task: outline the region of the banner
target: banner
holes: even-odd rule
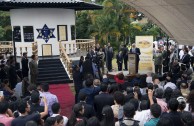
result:
[[[140,56],[139,69],[138,73],[143,74],[145,74],[149,72],[153,72],[153,36],[136,36],[136,47],[140,49],[141,54]]]

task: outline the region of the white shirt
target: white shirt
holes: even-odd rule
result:
[[[169,87],[174,90],[178,87],[174,84],[175,83],[169,82],[165,84],[167,85],[164,86],[164,89],[165,91],[167,87]]]
[[[151,119],[151,114],[150,110],[144,110],[142,111],[136,111],[136,113],[134,117],[134,120],[136,120],[140,121],[139,126],[144,126],[145,123]]]
[[[63,125],[64,126],[66,126],[68,121],[68,118],[65,116],[63,116],[63,122],[64,120]],[[55,117],[61,114],[54,114],[50,117]]]
[[[22,95],[22,82],[20,82],[16,84],[14,91],[15,91],[15,95],[19,97],[23,96]]]
[[[184,51],[182,50],[180,50],[179,54],[181,60],[184,54]]]
[[[187,53],[192,57],[193,57],[193,55],[191,51],[191,50]]]
[[[149,76],[147,77],[146,78],[146,82],[149,83],[153,83],[152,79],[153,78]]]

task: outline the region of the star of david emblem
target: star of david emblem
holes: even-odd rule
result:
[[[39,34],[37,38],[38,39],[44,39],[46,43],[48,42],[50,38],[55,38],[55,35],[54,37],[53,33],[55,29],[56,28],[47,28],[49,27],[45,24],[42,29],[35,29],[37,30]]]

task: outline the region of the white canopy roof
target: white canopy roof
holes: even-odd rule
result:
[[[194,46],[194,0],[120,0],[130,5],[135,8],[139,11],[143,13],[151,20],[155,23],[173,39],[179,43],[179,44],[190,45]]]

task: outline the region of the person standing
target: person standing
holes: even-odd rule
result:
[[[112,63],[113,53],[113,49],[110,44],[109,42],[108,45],[106,52],[106,64],[109,72],[113,71],[112,70]]]
[[[162,68],[162,63],[163,59],[162,54],[160,50],[157,50],[155,54],[154,55],[154,61],[155,69],[155,73],[159,75],[162,75],[162,70],[161,72]]]
[[[186,65],[187,68],[190,68],[190,55],[188,53],[188,49],[186,47],[184,50],[184,54],[181,60],[181,64],[182,62],[185,66]]]
[[[122,51],[124,62],[125,71],[126,70],[128,70],[128,49],[126,45],[124,45]]]
[[[118,55],[117,53],[116,60],[117,58],[118,71],[122,71],[123,58],[122,51],[120,51]]]
[[[135,43],[133,43],[132,46],[131,50],[130,48],[130,53],[136,54],[136,73],[138,73],[139,62],[140,60],[139,55],[141,55],[140,49],[138,47],[137,49]]]
[[[28,77],[29,68],[28,67],[28,62],[27,53],[25,52],[24,51],[23,56],[21,61],[22,65],[22,74],[23,78],[26,77]]]
[[[14,89],[17,83],[18,76],[17,75],[15,64],[15,62],[14,58],[12,59],[11,57],[9,61],[10,65],[8,69],[8,74],[9,82],[12,90],[13,89]]]
[[[32,84],[36,85],[37,83],[36,84],[38,74],[38,70],[37,57],[36,55],[32,55],[31,57],[32,59],[29,63],[30,72],[31,80],[31,84]]]

